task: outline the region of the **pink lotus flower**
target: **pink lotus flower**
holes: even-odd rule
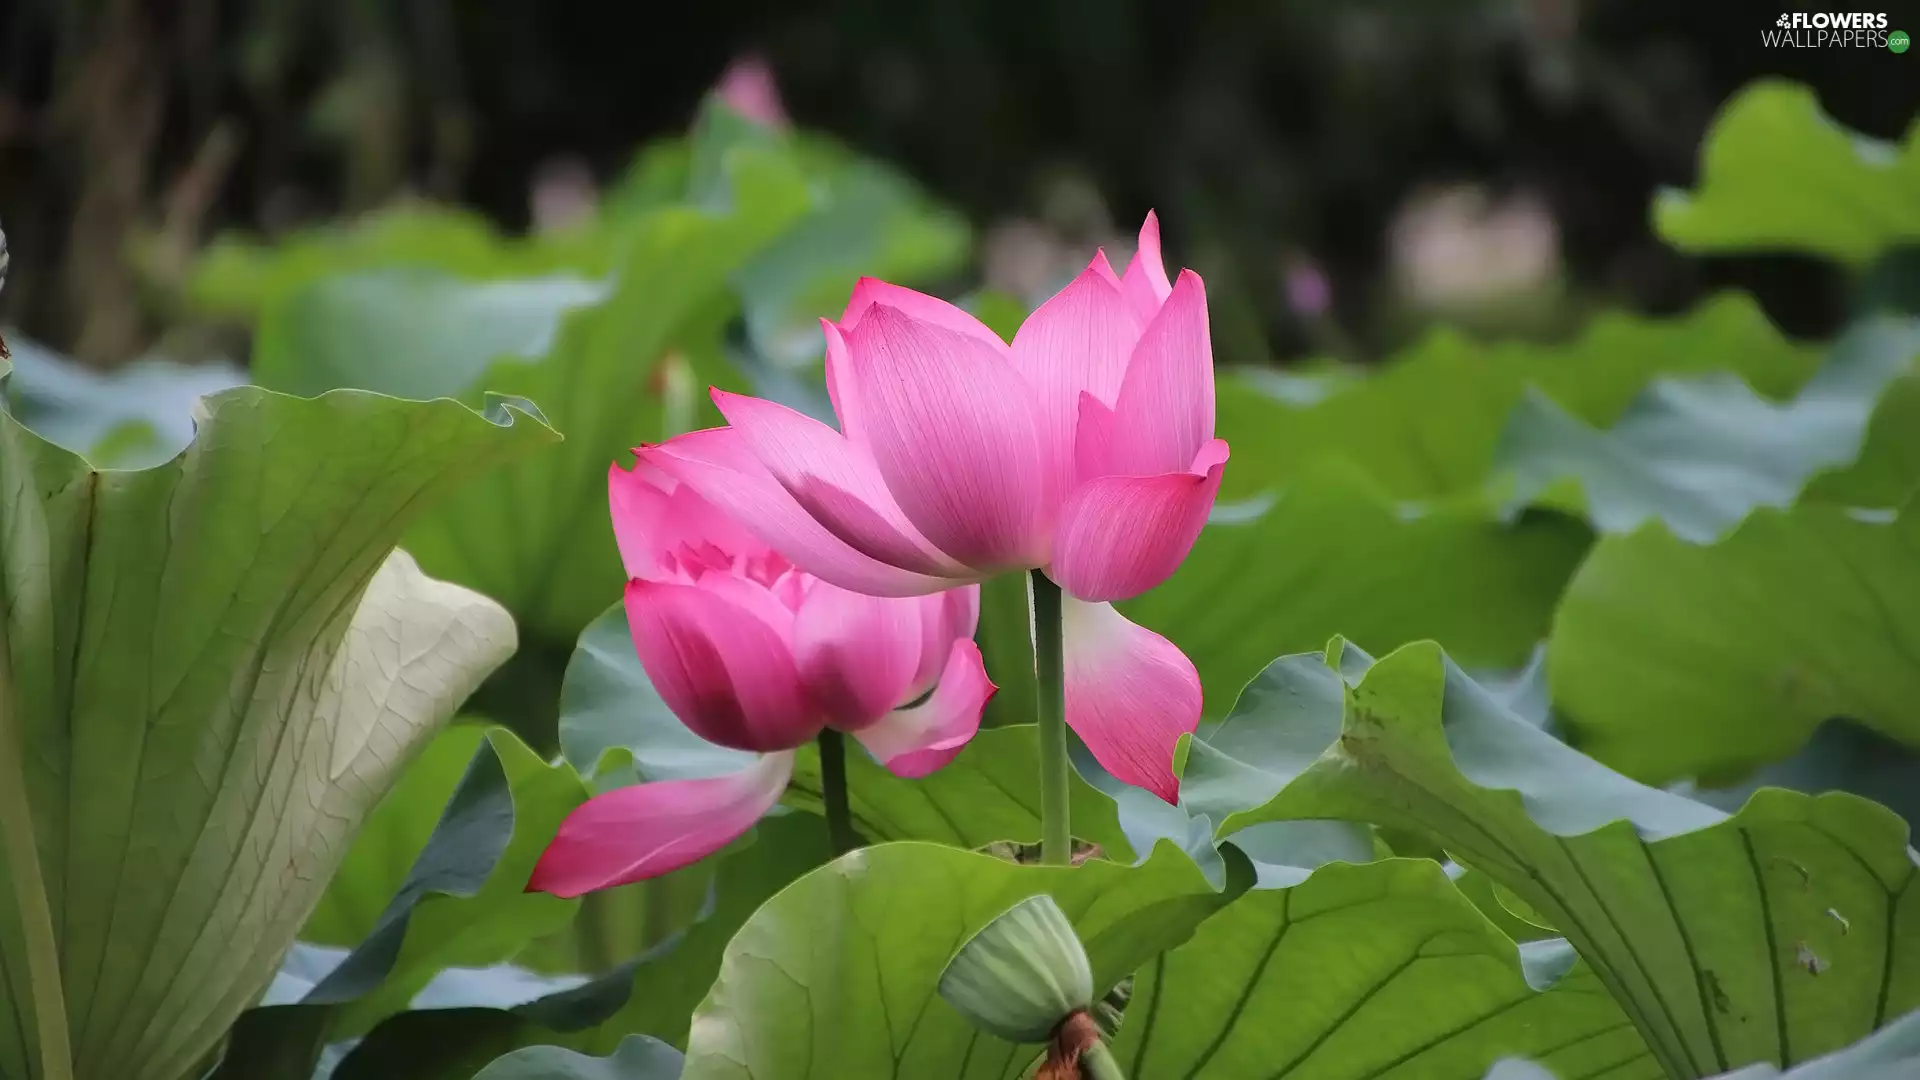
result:
[[[828,726],[850,733],[897,775],[919,778],[947,764],[974,735],[993,688],[972,637],[978,618],[978,588],[964,587],[908,598],[877,598],[848,591],[799,570],[691,490],[643,462],[630,472],[614,467],[608,477],[615,536],[628,574],[625,603],[636,651],[653,685],[678,719],[709,743],[761,755],[740,773],[715,778],[653,782],[614,790],[587,801],[568,817],[533,872],[527,889],[569,896],[650,878],[697,861],[742,835],[781,797],[793,768],[794,752]]]
[[[714,91],[724,104],[747,119],[764,127],[783,131],[790,125],[771,66],[758,54],[747,54],[733,60],[724,71]]]
[[[1120,278],[1101,252],[1078,278],[1034,312],[1009,345],[970,315],[940,300],[868,278],[859,282],[839,323],[825,321],[828,385],[840,431],[770,401],[713,391],[729,427],[696,432],[641,450],[643,459],[695,489],[802,569],[849,590],[880,596],[920,596],[1017,569],[1042,568],[1067,594],[1063,619],[1066,718],[1106,770],[1171,802],[1179,791],[1172,760],[1178,736],[1196,729],[1202,695],[1194,666],[1171,642],[1119,616],[1110,602],[1139,594],[1169,577],[1190,550],[1214,502],[1229,448],[1214,432],[1214,383],[1204,285],[1190,270],[1170,284],[1161,263],[1157,220],[1150,213],[1140,233],[1139,254]]]

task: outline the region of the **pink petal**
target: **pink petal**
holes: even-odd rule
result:
[[[853,394],[854,387],[850,356],[844,335],[839,327],[823,317],[820,321],[826,344],[824,375],[829,398],[844,438],[864,448],[866,426],[860,418],[861,406]]]
[[[711,545],[732,555],[752,556],[769,550],[767,545],[732,521],[693,491],[642,459],[629,471],[612,464],[608,478],[610,510],[617,544],[629,578],[659,579],[671,576],[662,558],[683,548]]]
[[[714,592],[691,585],[629,581],[624,598],[638,658],[664,701],[681,722],[705,740],[734,749],[763,752],[791,749],[811,739],[820,727],[805,695],[788,643],[760,618]]]
[[[894,774],[908,778],[921,778],[947,765],[977,732],[985,706],[997,689],[988,677],[979,649],[970,638],[955,641],[933,694],[919,705],[890,712],[882,720],[854,734]]]
[[[1204,526],[1217,494],[1227,454],[1227,443],[1216,439],[1206,447],[1204,474],[1181,472],[1147,477],[1111,476],[1082,483],[1071,492],[1062,508],[1049,575],[1074,597],[1089,601],[1114,601],[1133,597],[1163,582],[1180,566]]]
[[[1144,320],[1152,317],[1169,295],[1171,288],[1163,263],[1157,214],[1149,210],[1140,231],[1137,251],[1122,280],[1122,289],[1129,302]]]
[[[1105,769],[1123,782],[1148,790],[1170,804],[1177,802],[1179,783],[1173,771],[1173,757],[1179,736],[1196,730],[1202,710],[1202,692],[1195,667],[1176,646],[1159,635],[1124,619],[1109,603],[1089,603],[1067,596],[1063,602],[1064,663],[1066,720]]]
[[[693,432],[638,451],[642,458],[691,488],[803,570],[842,587],[871,595],[912,596],[931,594],[952,587],[953,581],[921,574],[883,563],[849,546],[814,519],[751,453],[738,431],[722,428]]]
[[[836,727],[853,731],[873,722],[902,702],[919,665],[922,648],[922,607],[938,598],[878,598],[861,595],[821,582],[809,591],[795,623],[795,657],[800,675],[821,716]]]
[[[1184,270],[1165,304],[1144,331],[1130,361],[1114,410],[1114,437],[1109,448],[1111,468],[1118,474],[1148,476],[1185,470],[1201,449],[1214,437],[1215,387],[1204,286],[1197,274]]]
[[[1016,364],[1036,393],[1041,411],[1044,454],[1054,465],[1054,499],[1065,493],[1073,483],[1074,437],[1083,392],[1109,405],[1117,399],[1130,357],[1145,324],[1122,295],[1120,286],[1102,251],[1074,281],[1035,310],[1022,325],[1011,346]]]
[[[868,277],[857,282],[839,324],[840,331],[851,332],[856,328],[870,309],[877,305],[893,308],[914,320],[968,336],[1004,355],[1009,355],[1008,345],[992,330],[968,312],[946,301],[903,287]]]
[[[957,639],[972,639],[976,632],[979,616],[979,585],[971,585],[920,599],[922,645],[919,665],[905,696],[906,701],[918,698],[933,687],[948,659],[952,644]]]
[[[1089,393],[1082,393],[1079,403],[1079,413],[1075,431],[1075,468],[1074,479],[1068,490],[1085,481],[1115,474],[1113,449],[1116,439],[1114,412]]]
[[[983,574],[1044,563],[1049,532],[1045,527],[1046,466],[1031,389],[1006,357],[970,336],[917,320],[895,308],[876,304],[847,335],[855,393],[861,402],[868,443],[880,473],[909,520],[940,550]]]
[[[912,525],[889,492],[872,460],[850,441],[819,421],[777,403],[717,390],[711,391],[715,404],[765,468],[821,526],[854,549],[881,562],[923,574],[964,577],[968,572],[929,544]]]
[[[526,890],[568,897],[657,877],[690,864],[721,849],[752,827],[782,796],[793,767],[793,753],[767,754],[744,772],[708,779],[674,780],[625,787],[593,797],[570,813],[536,864]]]
[[[736,59],[728,65],[715,89],[717,96],[732,110],[758,125],[782,131],[791,125],[782,103],[773,71],[762,57],[750,54]]]

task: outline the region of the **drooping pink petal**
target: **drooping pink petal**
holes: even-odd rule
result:
[[[635,580],[627,583],[625,603],[636,651],[651,681],[675,716],[704,740],[734,749],[763,752],[791,749],[814,737],[820,726],[803,689],[788,645],[760,618],[722,596],[696,586]]]
[[[940,550],[983,574],[1044,563],[1049,540],[1044,502],[1046,466],[1032,390],[1006,356],[971,337],[913,317],[882,303],[869,308],[846,337],[868,445],[883,479],[910,521]]]
[[[1171,289],[1162,258],[1158,217],[1153,211],[1149,211],[1140,230],[1138,248],[1122,279],[1123,292],[1143,321],[1151,318],[1168,297]]]
[[[1196,669],[1179,649],[1160,635],[1126,620],[1110,604],[1084,602],[1069,596],[1063,597],[1063,630],[1066,721],[1109,773],[1126,783],[1149,791],[1169,803],[1177,802],[1179,783],[1173,771],[1173,757],[1179,736],[1195,731],[1201,716],[1202,694]]]
[[[984,707],[997,688],[987,676],[979,649],[971,639],[955,640],[932,695],[918,705],[893,711],[877,722],[854,734],[894,774],[908,778],[921,778],[948,764],[977,732]]]
[[[715,404],[765,468],[822,527],[855,549],[881,562],[923,574],[964,577],[968,571],[938,551],[914,528],[889,492],[871,458],[831,428],[781,404],[714,389],[712,395]]]
[[[1122,295],[1120,285],[1102,251],[1075,280],[1036,309],[1020,327],[1012,346],[1016,364],[1036,393],[1041,415],[1044,454],[1053,465],[1051,496],[1057,500],[1073,483],[1075,431],[1083,392],[1110,406],[1116,399],[1132,353],[1145,324]]]
[[[609,504],[616,540],[628,578],[658,579],[669,575],[663,558],[687,547],[710,545],[731,554],[750,556],[771,549],[693,491],[642,459],[630,471],[613,464],[609,470]]]
[[[876,598],[862,595],[824,583],[814,584],[800,608],[795,626],[794,653],[800,676],[820,715],[838,729],[853,731],[875,721],[901,702],[918,668],[922,646],[921,609],[938,598]]]
[[[1215,387],[1204,285],[1198,275],[1184,270],[1164,305],[1144,331],[1130,361],[1114,410],[1113,437],[1107,450],[1114,474],[1147,476],[1182,471],[1214,436]]]
[[[968,336],[1003,355],[1010,355],[1008,344],[992,330],[970,313],[944,300],[867,276],[857,282],[839,324],[840,331],[850,332],[856,328],[870,309],[877,305],[893,308],[914,320]]]
[[[721,428],[692,432],[638,451],[642,458],[691,488],[802,569],[826,581],[869,595],[914,596],[931,594],[951,587],[953,582],[889,565],[855,550],[816,521],[754,456],[736,430]]]
[[[569,897],[656,877],[688,865],[724,847],[749,829],[781,798],[792,770],[794,756],[790,751],[765,755],[746,771],[714,778],[655,782],[621,788],[596,796],[575,809],[565,820],[533,870],[525,890]]]
[[[1216,438],[1203,450],[1204,473],[1179,472],[1147,477],[1108,476],[1083,483],[1070,492],[1062,508],[1049,575],[1072,595],[1086,601],[1115,601],[1133,597],[1165,581],[1183,562],[1206,522],[1217,495],[1227,455],[1227,443]]]
[[[979,619],[979,585],[971,585],[920,599],[921,644],[919,664],[903,700],[914,700],[932,689],[948,659],[952,643],[957,639],[974,637]]]

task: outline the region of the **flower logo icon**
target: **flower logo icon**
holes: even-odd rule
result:
[[[1790,26],[1790,19],[1788,14],[1783,13],[1778,17],[1776,26],[1785,28]]]

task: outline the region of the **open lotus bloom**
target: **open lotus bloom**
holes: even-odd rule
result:
[[[972,637],[979,616],[977,585],[904,598],[879,598],[855,593],[808,574],[683,485],[643,462],[629,472],[614,467],[608,476],[615,536],[630,580],[624,599],[635,648],[660,697],[688,728],[711,743],[759,755],[750,767],[729,776],[640,784],[597,795],[570,814],[534,870],[528,889],[568,896],[650,878],[694,862],[741,836],[781,797],[793,768],[794,752],[828,726],[850,733],[898,776],[921,777],[947,764],[974,735],[993,690]]]
[[[714,391],[729,427],[691,433],[642,451],[644,460],[689,485],[804,570],[846,589],[881,596],[921,596],[1012,570],[1042,568],[1064,591],[1065,717],[1103,766],[1119,778],[1173,802],[1179,791],[1172,760],[1179,735],[1195,730],[1203,702],[1192,663],[1167,640],[1122,618],[1109,603],[1136,595],[1167,579],[1189,552],[1215,500],[1228,448],[1214,436],[1214,384],[1204,285],[1190,270],[1170,284],[1161,261],[1157,220],[1149,214],[1140,234],[1139,252],[1122,278],[1099,253],[1085,272],[1031,315],[1009,345],[967,313],[943,301],[871,279],[860,281],[840,322],[825,322],[828,385],[840,431],[772,402]]]

